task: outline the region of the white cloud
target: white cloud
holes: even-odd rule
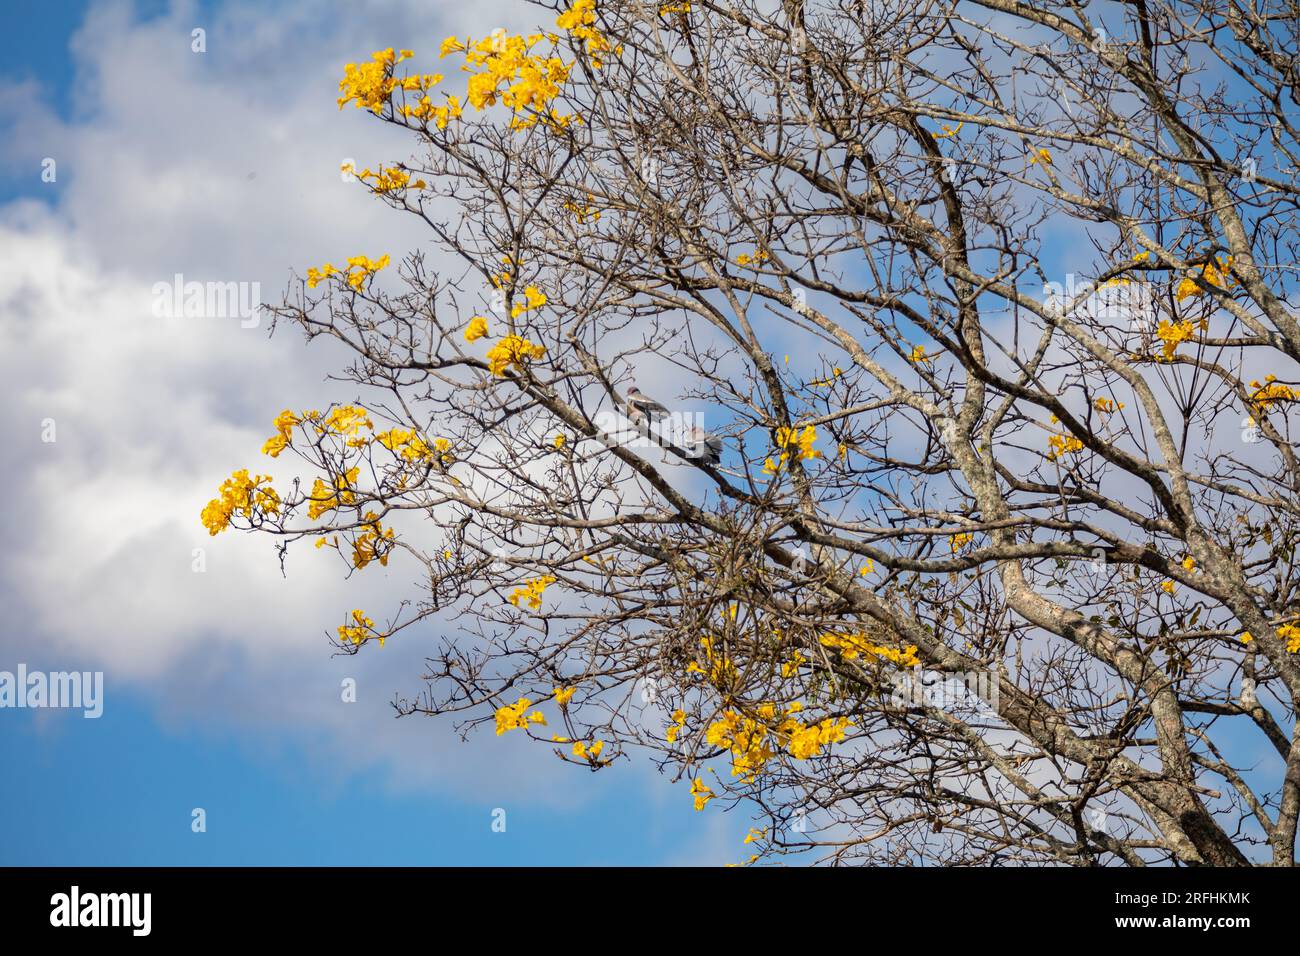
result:
[[[404,157],[416,145],[351,108],[340,114],[333,101],[342,64],[387,45],[408,45],[431,57],[446,33],[483,35],[499,24],[532,27],[543,12],[520,3],[432,4],[412,2],[323,9],[313,2],[266,16],[262,4],[230,4],[201,24],[192,4],[178,4],[163,18],[141,23],[121,4],[95,5],[73,44],[78,73],[75,119],[32,110],[22,88],[0,86],[0,117],[17,124],[0,160],[8,166],[48,154],[60,163],[49,206],[27,200],[0,208],[0,371],[7,383],[7,435],[0,462],[7,480],[0,590],[16,627],[0,633],[0,658],[106,670],[107,701],[127,686],[151,695],[171,721],[220,732],[233,725],[267,746],[289,741],[352,773],[372,769],[398,787],[434,787],[490,799],[528,779],[527,800],[569,805],[589,800],[612,784],[582,785],[546,750],[489,732],[463,747],[448,723],[392,719],[392,695],[416,692],[426,643],[455,631],[454,621],[423,630],[352,658],[333,657],[325,635],[355,606],[378,616],[410,593],[412,568],[371,568],[347,582],[325,552],[292,552],[286,578],[268,541],[232,533],[209,539],[197,517],[202,505],[234,467],[249,466],[279,476],[289,465],[257,456],[275,414],[286,405],[318,407],[349,394],[323,381],[339,356],[286,330],[272,339],[231,319],[158,318],[151,313],[151,286],[180,272],[189,280],[261,282],[264,300],[276,300],[292,269],[361,252],[402,254],[426,241],[416,224],[339,179],[338,164],[346,156],[363,163]],[[207,54],[190,53],[190,28],[207,28]],[[359,703],[341,703],[340,680],[358,679]],[[193,548],[206,549],[206,572],[192,571]],[[41,441],[45,419],[54,419],[57,441]],[[666,789],[668,783],[646,768],[646,786]]]

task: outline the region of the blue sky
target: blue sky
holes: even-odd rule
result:
[[[461,744],[448,722],[393,719],[387,701],[411,688],[422,661],[419,646],[392,642],[382,655],[332,659],[324,633],[365,594],[391,598],[410,583],[395,567],[359,585],[304,561],[282,579],[266,544],[206,539],[196,519],[203,489],[219,483],[233,456],[257,448],[267,423],[286,402],[325,402],[329,354],[308,357],[298,338],[223,327],[158,328],[145,325],[150,284],[177,271],[263,280],[269,288],[343,234],[393,232],[393,223],[336,190],[339,156],[383,156],[352,112],[337,114],[330,81],[347,55],[444,35],[443,18],[503,18],[523,4],[497,3],[468,13],[452,4],[377,3],[371,17],[344,11],[322,19],[318,5],[196,4],[58,2],[33,19],[25,6],[5,2],[6,22],[25,21],[0,39],[0,243],[10,260],[0,310],[9,358],[0,362],[15,395],[4,424],[17,438],[4,465],[30,476],[0,520],[6,539],[33,542],[21,559],[0,563],[0,602],[9,612],[0,643],[0,668],[103,670],[106,684],[104,717],[90,721],[71,711],[0,710],[0,864],[715,864],[741,859],[746,815],[693,812],[686,784],[673,785],[650,766],[625,762],[595,775],[486,731]],[[268,85],[317,66],[281,104],[266,98],[250,63],[280,48]],[[208,27],[208,59],[188,55],[190,24]],[[44,489],[74,486],[57,512],[43,513]],[[363,703],[340,704],[339,681],[356,677]],[[36,421],[58,420],[58,442],[37,444]],[[57,182],[40,181],[40,160],[58,159]],[[193,547],[206,548],[206,573],[190,573]],[[302,131],[290,158],[281,133],[295,126]],[[206,833],[191,831],[193,808],[206,811]],[[496,807],[507,810],[505,834],[490,828]]]

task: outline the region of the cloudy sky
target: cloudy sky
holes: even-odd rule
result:
[[[717,864],[742,859],[745,811],[694,813],[687,791],[642,762],[591,774],[511,738],[481,733],[462,743],[449,723],[392,717],[393,695],[415,689],[423,657],[417,641],[392,642],[380,652],[333,658],[326,633],[350,608],[379,606],[410,590],[401,562],[347,581],[323,554],[294,553],[283,576],[272,545],[256,536],[207,537],[197,513],[232,466],[253,465],[272,418],[285,406],[320,407],[347,395],[325,379],[339,355],[249,320],[157,316],[153,286],[174,281],[258,283],[263,301],[277,301],[293,270],[369,250],[433,250],[411,222],[341,180],[338,165],[403,158],[411,146],[358,111],[335,108],[342,66],[389,45],[431,54],[445,35],[534,28],[543,13],[519,0],[372,0],[363,5],[316,2],[62,2],[0,37],[0,365],[5,382],[3,464],[0,669],[103,671],[104,716],[94,721],[75,711],[1,709],[0,864]],[[496,808],[506,810],[506,833],[492,832]],[[192,832],[196,809],[204,810],[207,832]],[[356,683],[357,702],[343,702],[341,686]],[[205,52],[192,51],[194,29],[203,29]]]

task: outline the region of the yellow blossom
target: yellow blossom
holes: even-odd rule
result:
[[[698,777],[693,780],[690,792],[694,798],[694,807],[696,811],[702,811],[710,800],[714,799],[714,792]]]
[[[495,714],[496,720],[496,735],[499,736],[513,729],[526,729],[533,724],[547,725],[544,715],[538,711],[525,714],[526,709],[531,706],[531,701],[527,698],[520,697],[515,704],[498,708]]]
[[[339,626],[338,633],[340,642],[352,644],[358,646],[373,637],[379,641],[380,647],[384,646],[386,636],[375,630],[374,623],[362,610],[357,609],[352,612],[352,624]]]
[[[1056,460],[1067,454],[1080,452],[1084,448],[1082,441],[1074,436],[1058,434],[1050,435],[1048,440],[1049,450],[1047,457],[1050,460]]]
[[[202,511],[201,521],[213,537],[227,528],[235,516],[242,516],[250,520],[279,514],[281,506],[280,496],[269,484],[273,479],[269,476],[251,476],[246,468],[234,472],[222,485],[217,497],[209,501]]]
[[[1191,339],[1196,330],[1196,324],[1189,320],[1180,321],[1175,323],[1166,319],[1160,322],[1155,335],[1163,344],[1163,357],[1166,361],[1171,360],[1177,347],[1181,344]]]
[[[467,342],[472,342],[489,334],[488,327],[488,322],[486,318],[482,316],[473,316],[464,333],[464,337]]]
[[[555,576],[545,575],[532,580],[523,587],[514,589],[509,598],[509,602],[516,607],[520,607],[522,602],[526,602],[530,609],[538,611],[541,607],[544,593],[547,587],[556,581]]]
[[[839,649],[843,659],[852,660],[865,653],[893,663],[901,667],[911,667],[918,666],[920,662],[916,653],[917,649],[915,645],[907,645],[901,649],[874,644],[862,633],[824,633],[818,640],[824,646]]]
[[[539,308],[547,303],[547,296],[533,285],[529,285],[524,289],[525,302],[515,304],[511,310],[511,317],[515,318],[527,311]]]
[[[540,359],[545,356],[546,350],[544,346],[534,344],[529,340],[515,334],[511,334],[503,338],[490,349],[486,355],[491,373],[499,377],[504,376],[507,369],[512,366],[522,369],[528,361]]]

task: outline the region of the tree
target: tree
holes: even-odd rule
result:
[[[755,815],[749,859],[799,850],[833,862],[1293,864],[1300,799],[1300,614],[1293,575],[1300,475],[1290,435],[1300,341],[1295,313],[1298,32],[1295,3],[809,2],[577,2],[540,13],[550,32],[447,39],[438,53],[464,71],[415,72],[433,53],[385,50],[346,70],[339,99],[413,135],[418,156],[356,177],[381,200],[423,221],[446,256],[437,272],[420,253],[311,268],[276,316],[352,349],[356,404],[281,414],[265,452],[296,455],[317,476],[311,489],[237,471],[203,515],[213,535],[231,525],[336,550],[351,569],[399,555],[419,579],[419,593],[380,624],[358,609],[337,632],[349,654],[399,635],[427,656],[426,692],[395,707],[534,738],[566,761],[596,771],[644,754],[690,785],[696,808],[744,801]],[[675,415],[634,413],[626,398],[635,377]]]

